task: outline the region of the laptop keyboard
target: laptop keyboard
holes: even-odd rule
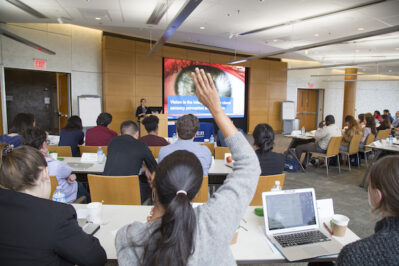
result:
[[[303,232],[290,234],[282,235],[275,235],[274,237],[279,243],[282,247],[287,247],[296,246],[315,243],[319,243],[332,240],[323,234],[319,231],[306,231],[308,232]]]

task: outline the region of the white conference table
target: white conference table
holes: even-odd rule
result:
[[[272,249],[264,233],[264,218],[254,215],[254,207],[249,206],[243,220],[239,224],[249,231],[240,228],[237,243],[233,245],[230,245],[233,255],[238,263],[257,263],[286,262],[283,256],[277,251]],[[136,221],[145,222],[152,206],[139,206],[117,205],[103,205],[102,210],[103,224],[94,236],[98,238],[101,244],[104,248],[106,252],[108,260],[113,260],[117,259],[115,244],[115,238],[117,230],[126,225]],[[335,237],[338,241],[344,245],[360,239],[352,231],[348,229],[344,237]],[[86,209],[87,204],[72,204],[76,210],[82,209]],[[324,260],[331,260],[337,256],[333,256],[329,258],[323,257]]]

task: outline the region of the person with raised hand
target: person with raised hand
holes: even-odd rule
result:
[[[192,75],[196,88],[196,94],[200,102],[208,108],[226,139],[227,144],[235,161],[232,173],[228,175],[224,183],[204,205],[193,208],[190,202],[197,194],[201,186],[203,177],[201,163],[193,153],[186,151],[175,151],[164,158],[154,174],[152,182],[154,202],[154,206],[147,223],[135,222],[124,227],[119,230],[116,237],[116,247],[119,265],[236,265],[235,260],[230,250],[229,245],[250,202],[255,192],[260,172],[259,161],[253,149],[244,136],[238,132],[234,125],[222,109],[216,87],[210,75],[197,68]]]

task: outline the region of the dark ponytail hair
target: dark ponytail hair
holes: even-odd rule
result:
[[[264,124],[258,124],[255,128],[253,132],[254,144],[258,147],[259,147],[261,154],[269,152],[273,149],[274,141],[274,133],[273,129],[270,125],[266,124],[262,123]]]
[[[203,169],[201,164],[197,157],[192,153],[184,150],[178,150],[164,158],[157,168],[154,181],[154,185],[156,190],[156,203],[162,205],[165,211],[161,221],[161,225],[153,232],[148,241],[144,246],[143,265],[170,265],[183,266],[187,264],[189,258],[195,251],[194,240],[196,225],[196,219],[194,210],[191,205],[190,202],[197,194],[201,186],[203,178]],[[181,190],[185,191],[177,194]]]

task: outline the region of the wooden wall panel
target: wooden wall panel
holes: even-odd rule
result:
[[[164,46],[151,58],[147,57],[150,47],[149,42],[143,42],[107,36],[103,36],[103,91],[104,111],[109,112],[113,115],[113,122],[110,127],[118,132],[120,123],[128,119],[135,119],[135,112],[141,98],[146,98],[148,106],[161,106],[162,102],[162,57],[176,58],[214,63],[225,64],[233,60],[242,58],[231,55],[226,55],[174,47]],[[286,89],[287,73],[280,70],[288,65],[283,62],[263,60],[253,60],[239,65],[249,67],[248,106],[248,130],[250,134],[258,123],[269,123],[277,131],[282,131],[281,110],[281,101],[286,100]]]

